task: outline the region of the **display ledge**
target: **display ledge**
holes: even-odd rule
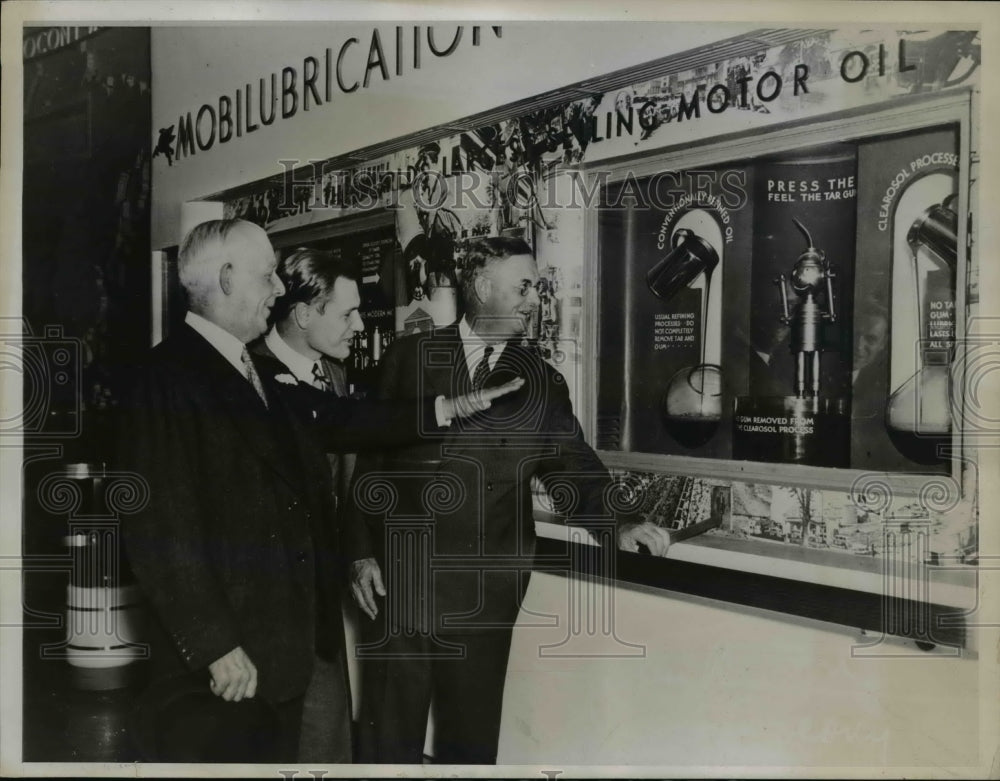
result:
[[[958,490],[959,480],[950,472],[882,472],[858,469],[824,467],[799,464],[746,461],[741,460],[603,450],[596,450],[600,459],[608,469],[654,473],[666,473],[708,479],[723,479],[746,483],[762,483],[771,485],[802,486],[819,490],[833,490],[855,494],[873,492],[880,497],[885,491],[900,496],[918,496],[926,490],[929,482],[940,483],[947,491]]]
[[[672,545],[666,557],[619,552],[612,569],[590,550],[596,543],[581,531],[556,523],[536,520],[538,569],[565,574],[567,569],[547,566],[546,561],[572,561],[575,572],[601,577],[611,574],[619,581],[803,617],[916,640],[922,647],[943,646],[969,648],[965,617],[977,606],[977,572],[969,566],[956,569],[860,557],[828,551],[805,550],[759,542],[718,539],[707,535]]]

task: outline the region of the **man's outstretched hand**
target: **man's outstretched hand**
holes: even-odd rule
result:
[[[453,398],[444,398],[443,403],[443,412],[446,419],[464,418],[486,410],[490,408],[492,401],[517,390],[524,384],[523,378],[518,378],[497,387],[486,388]]]

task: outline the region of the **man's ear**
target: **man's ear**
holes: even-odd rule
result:
[[[292,309],[292,315],[296,324],[300,329],[305,330],[312,315],[311,307],[303,302],[297,302]]]
[[[481,303],[485,303],[490,297],[492,281],[483,275],[478,275],[474,281],[474,290],[477,298]]]
[[[225,295],[230,295],[233,287],[233,282],[234,268],[232,263],[227,261],[221,267],[219,273],[219,281],[220,287]]]

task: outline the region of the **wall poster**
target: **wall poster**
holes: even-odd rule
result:
[[[637,182],[651,203],[639,206],[628,181],[605,188],[599,217],[600,261],[598,436],[600,449],[892,472],[949,470],[939,446],[951,441],[948,376],[955,326],[958,159],[957,127],[939,127],[910,133],[814,147],[696,170],[665,171]]]
[[[969,313],[963,287],[973,285],[961,211],[963,125],[958,119],[903,126],[887,122],[861,136],[816,135],[817,144],[748,139],[730,161],[705,165],[682,151],[659,168],[655,157],[604,182],[596,212],[595,443],[636,503],[639,516],[675,533],[703,522],[697,497],[728,490],[728,500],[710,528],[691,545],[675,546],[669,556],[709,566],[824,584],[845,583],[853,593],[878,593],[884,573],[898,566],[934,582],[934,597],[954,605],[942,578],[971,572],[979,557],[978,471],[973,458],[960,450],[962,410],[952,395],[961,368],[955,342]],[[797,597],[778,600],[793,613]]]

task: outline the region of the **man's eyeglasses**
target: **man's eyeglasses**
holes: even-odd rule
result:
[[[540,297],[548,291],[548,280],[541,278],[534,283],[526,279],[521,281],[521,283],[515,287],[521,297],[526,297],[533,288]]]

